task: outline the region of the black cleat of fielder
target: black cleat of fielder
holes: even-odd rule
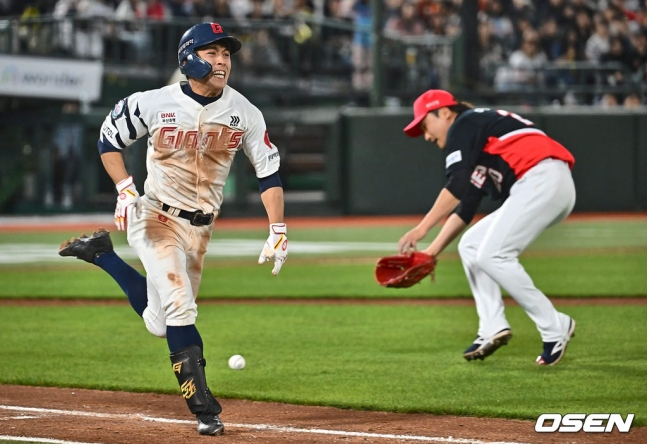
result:
[[[198,422],[197,428],[199,433],[202,435],[222,435],[224,432],[224,425],[220,420],[218,415],[210,414],[200,414],[196,415]]]
[[[90,236],[83,234],[78,238],[73,238],[62,243],[59,249],[59,256],[72,256],[90,263],[94,263],[94,258],[103,253],[113,251],[113,245],[108,231],[103,228],[100,228]]]
[[[512,333],[510,329],[504,329],[493,336],[490,340],[485,340],[484,338],[478,337],[473,344],[464,351],[463,356],[465,359],[469,361],[478,359],[481,360],[493,354],[496,350],[502,346],[507,345],[512,336]]]

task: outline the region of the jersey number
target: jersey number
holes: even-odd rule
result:
[[[495,186],[500,193],[501,191],[501,186],[503,179],[503,175],[498,171],[481,165],[477,165],[473,171],[470,181],[474,185],[480,190],[487,179],[488,175],[492,180]]]

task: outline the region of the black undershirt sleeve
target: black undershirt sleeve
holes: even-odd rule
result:
[[[482,190],[470,184],[467,191],[454,211],[465,223],[467,226],[471,222],[475,215],[482,199],[485,194]]]
[[[465,167],[466,168],[460,168],[453,171],[449,174],[449,177],[445,187],[455,197],[461,201],[467,191],[470,184],[470,176],[469,178],[471,172],[469,168]]]

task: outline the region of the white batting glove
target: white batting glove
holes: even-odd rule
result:
[[[137,216],[139,216],[140,208],[140,196],[134,184],[132,176],[129,177],[119,182],[116,186],[118,193],[117,201],[114,218],[118,230],[123,231],[127,229],[128,217],[128,211],[135,208]]]
[[[274,224],[270,224],[270,233],[268,238],[259,257],[258,263],[263,264],[273,258],[274,260],[274,267],[272,271],[272,275],[278,275],[283,264],[287,260],[288,250],[287,228],[285,223],[276,223]]]

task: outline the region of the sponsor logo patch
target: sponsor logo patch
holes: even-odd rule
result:
[[[450,153],[446,158],[446,168],[447,168],[453,164],[454,164],[461,161],[462,159],[462,155],[460,150]]]
[[[159,112],[158,115],[160,122],[165,124],[172,123],[177,123],[178,119],[177,115],[178,115],[177,111],[162,111],[164,112]]]

